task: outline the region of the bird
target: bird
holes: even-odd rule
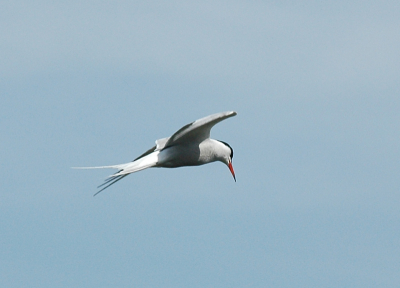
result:
[[[238,114],[234,111],[230,111],[213,114],[197,120],[184,126],[172,135],[172,136],[156,140],[154,146],[129,163],[108,166],[86,167],[71,167],[77,169],[96,169],[109,168],[118,169],[118,171],[107,178],[102,184],[96,188],[102,188],[92,196],[95,196],[104,190],[130,174],[136,172],[152,167],[175,168],[185,166],[196,166],[206,164],[217,161],[219,161],[227,165],[236,183],[236,176],[232,165],[233,153],[233,148],[227,143],[223,141],[210,139],[210,131],[214,125],[226,119]]]

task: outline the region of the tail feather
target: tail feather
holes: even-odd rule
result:
[[[156,166],[158,161],[158,155],[161,151],[155,151],[141,158],[129,163],[114,165],[106,166],[84,167],[71,167],[77,169],[102,169],[106,168],[119,169],[119,171],[112,175],[107,178],[104,183],[98,186],[97,189],[105,185],[102,189],[95,193],[94,196],[101,192],[107,188],[125,177],[130,174],[136,172],[152,167]]]
[[[111,169],[119,169],[121,170],[129,164],[131,163],[124,163],[126,164],[121,164],[105,166],[101,166],[87,167],[70,167],[73,169]]]
[[[115,180],[116,177],[120,177],[118,176],[110,175],[112,176],[107,177],[105,181],[100,185],[96,188],[99,188],[114,180]],[[121,170],[117,172],[117,173],[121,171]]]
[[[130,163],[128,163],[118,172],[112,175],[112,177],[120,176],[129,174],[143,170],[152,167],[156,166],[158,161],[158,155],[161,151],[156,151],[139,159]]]
[[[129,175],[130,174],[126,174],[126,175],[114,177],[115,178],[110,178],[107,180],[102,184],[97,187],[98,188],[102,187],[102,186],[106,185],[106,186],[104,187],[93,195],[94,196],[95,196],[110,186],[114,184],[125,177]],[[107,184],[108,184],[107,186],[106,184]]]

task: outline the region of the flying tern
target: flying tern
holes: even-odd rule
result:
[[[154,146],[132,161],[128,163],[108,166],[88,167],[73,167],[80,169],[87,169],[110,168],[118,169],[118,171],[106,179],[98,188],[103,188],[93,195],[94,196],[131,173],[137,172],[148,168],[155,167],[173,168],[185,166],[196,166],[218,161],[220,161],[227,165],[235,181],[236,179],[232,164],[233,150],[231,146],[225,142],[217,140],[210,139],[210,131],[214,125],[230,117],[237,115],[237,113],[233,111],[218,113],[204,117],[184,126],[172,135],[172,136],[156,140]]]

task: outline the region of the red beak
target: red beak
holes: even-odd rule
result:
[[[232,162],[229,162],[228,166],[230,170],[230,171],[232,174],[235,181],[236,183],[236,179],[234,170],[232,164]]]

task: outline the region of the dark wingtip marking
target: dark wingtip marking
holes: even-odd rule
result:
[[[154,146],[148,150],[136,158],[131,162],[133,162],[145,156],[150,154],[155,151],[157,146]]]
[[[124,174],[126,175],[122,175],[111,178],[105,181],[106,182],[98,186],[98,188],[102,187],[103,185],[107,184],[109,185],[107,185],[93,195],[93,197],[95,196],[110,186],[114,184],[128,175],[130,174]]]

